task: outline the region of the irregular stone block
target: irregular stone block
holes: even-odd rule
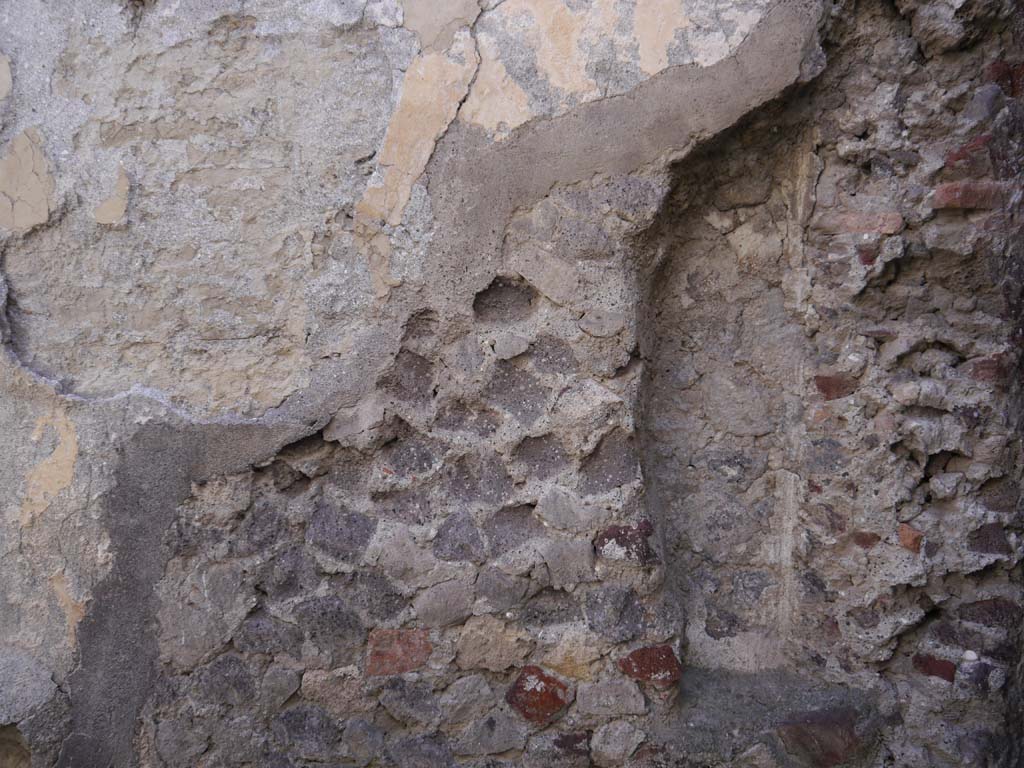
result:
[[[958,610],[958,615],[960,619],[990,627],[1011,631],[1018,627],[1024,613],[1024,609],[1018,604],[1008,599],[1000,597],[994,597],[961,605]]]
[[[542,546],[543,557],[550,577],[551,586],[556,589],[573,590],[578,584],[595,581],[593,546],[589,540],[573,540],[551,539],[544,542]]]
[[[645,698],[634,681],[622,679],[611,679],[593,683],[580,683],[576,695],[576,709],[579,714],[602,718],[619,717],[629,715],[643,715],[646,710]]]
[[[627,319],[625,313],[596,309],[591,309],[585,313],[578,323],[580,329],[589,335],[598,338],[606,338],[614,336],[621,332],[626,326]]]
[[[496,754],[512,750],[520,750],[526,745],[527,733],[526,726],[522,721],[501,709],[494,709],[486,715],[471,723],[456,741],[454,749],[455,754],[473,756]]]
[[[897,212],[893,211],[870,212],[866,211],[838,211],[820,215],[812,223],[812,227],[816,230],[829,235],[854,234],[880,234],[891,235],[899,233],[903,229],[904,223],[903,217]]]
[[[336,559],[350,563],[358,562],[366,548],[376,529],[376,521],[358,513],[350,512],[326,502],[321,502],[314,512],[306,531],[306,540],[309,545]]]
[[[597,505],[587,503],[571,493],[557,486],[552,486],[539,500],[535,509],[536,516],[550,525],[563,530],[583,533],[591,531],[602,523],[609,515],[609,511]]]
[[[340,721],[355,714],[372,711],[378,705],[375,697],[367,693],[364,679],[353,666],[338,669],[328,670],[307,669],[302,675],[301,692],[303,699],[318,704]]]
[[[620,429],[616,429],[603,438],[596,449],[584,462],[581,468],[580,490],[585,495],[593,495],[603,493],[632,482],[637,478],[639,467],[633,437]]]
[[[612,768],[620,765],[633,754],[646,737],[643,731],[625,721],[619,720],[602,726],[595,731],[590,744],[591,754],[594,764],[603,768]]]
[[[368,626],[378,622],[388,621],[396,616],[409,605],[409,600],[400,593],[390,581],[374,571],[364,570],[337,578],[332,583],[345,598],[348,605],[361,614]]]
[[[427,359],[411,351],[403,350],[398,353],[392,366],[379,383],[379,387],[396,400],[416,406],[424,406],[430,403],[434,395],[434,364]]]
[[[484,397],[499,408],[512,416],[525,427],[530,427],[543,415],[547,408],[550,392],[541,381],[528,372],[518,367],[515,361],[499,361],[495,364],[493,373],[483,392]]]
[[[560,338],[547,334],[542,334],[530,345],[529,358],[535,370],[542,373],[567,375],[578,367],[578,361],[570,345]]]
[[[486,553],[483,541],[477,528],[471,516],[466,513],[456,513],[449,516],[441,526],[433,543],[433,549],[435,556],[442,560],[449,561],[468,561],[478,563],[483,561]]]
[[[529,477],[544,480],[556,475],[569,466],[569,460],[564,448],[558,438],[551,434],[535,437],[525,437],[513,451],[512,458],[526,469]]]
[[[525,505],[506,507],[493,514],[484,524],[483,528],[488,542],[488,552],[491,557],[498,557],[526,543],[546,536],[546,530],[533,514],[535,508]]]
[[[641,634],[644,622],[643,609],[637,596],[631,587],[608,586],[593,590],[587,594],[584,605],[588,625],[601,636],[613,642],[623,642],[633,639]]]
[[[590,757],[590,732],[557,732],[547,731],[532,735],[523,758],[523,768],[589,768],[592,764]]]
[[[301,704],[283,711],[273,722],[273,730],[278,739],[285,744],[300,758],[311,760],[326,760],[331,758],[338,750],[342,735],[342,729],[320,706]]]
[[[455,765],[455,760],[446,738],[439,734],[425,736],[418,736],[396,740],[387,747],[386,752],[389,759],[399,768],[450,768]]]
[[[556,305],[568,305],[577,298],[580,281],[578,270],[571,264],[538,248],[531,246],[523,246],[513,250],[509,257],[509,263],[514,269]]]
[[[301,670],[275,664],[274,663],[264,674],[260,687],[260,699],[262,706],[269,710],[277,709],[285,703],[299,688],[302,682]]]
[[[248,704],[255,698],[256,690],[255,680],[243,660],[235,654],[227,653],[218,657],[198,671],[198,681],[195,692],[204,700],[232,707],[240,707]]]
[[[463,627],[456,646],[457,652],[456,662],[461,669],[485,669],[495,672],[501,672],[519,661],[529,653],[533,644],[528,634],[495,618],[488,616],[471,617]]]
[[[981,554],[998,555],[1010,555],[1013,551],[1008,540],[1003,525],[997,522],[993,522],[981,526],[969,533],[967,539],[967,543],[970,550]]]
[[[476,590],[477,600],[474,606],[474,613],[505,613],[520,605],[525,599],[530,586],[530,579],[507,574],[495,567],[486,567],[479,574],[476,584]]]
[[[474,581],[471,577],[447,581],[425,589],[414,599],[413,604],[420,621],[428,627],[446,627],[460,622],[471,615],[474,598]]]
[[[296,656],[302,641],[302,631],[293,624],[281,621],[263,612],[257,612],[245,619],[235,633],[233,639],[234,645],[239,651],[249,653],[271,654],[285,652]]]
[[[500,458],[492,452],[488,451],[479,456],[471,454],[460,458],[452,465],[446,469],[446,487],[449,494],[461,501],[492,506],[501,505],[512,493],[512,482]]]
[[[344,755],[347,759],[347,764],[351,764],[359,768],[363,768],[379,757],[383,750],[385,735],[384,731],[363,719],[349,720],[345,727],[342,740]]]
[[[352,663],[359,656],[366,639],[366,631],[358,616],[341,597],[325,596],[305,600],[295,608],[295,614],[299,624],[310,641],[322,651],[329,654],[334,664]]]
[[[386,683],[380,695],[380,702],[392,717],[408,725],[424,727],[434,723],[440,716],[439,702],[429,683],[421,681],[408,681],[401,677],[392,677]]]
[[[458,678],[445,690],[440,699],[440,704],[443,715],[443,720],[447,723],[461,723],[481,717],[484,713],[492,708],[496,700],[494,693],[484,676],[477,674]]]

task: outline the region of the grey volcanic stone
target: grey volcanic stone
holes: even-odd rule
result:
[[[645,734],[629,722],[618,720],[602,726],[594,732],[591,742],[591,753],[594,764],[603,768],[613,768],[622,764],[624,760],[631,756],[636,749],[644,740]]]
[[[344,600],[338,597],[327,596],[308,599],[295,608],[296,617],[306,636],[318,649],[329,654],[334,664],[341,664],[353,661],[357,656],[366,639],[367,632],[360,619]]]
[[[337,559],[353,563],[357,562],[372,537],[376,526],[376,522],[358,513],[347,512],[327,503],[321,503],[317,507],[308,525],[306,533],[306,543]]]
[[[419,593],[413,604],[420,621],[425,625],[431,627],[445,627],[459,622],[471,615],[474,598],[474,580],[470,578],[461,578],[443,582],[428,588]]]
[[[456,513],[448,518],[439,529],[433,545],[434,553],[439,559],[449,561],[462,561],[481,562],[486,554],[482,538],[471,516],[466,513]]]
[[[526,745],[527,733],[526,724],[522,719],[503,709],[495,709],[471,722],[456,741],[454,752],[458,755],[476,756],[500,753],[515,749],[521,749]]]
[[[386,751],[387,755],[398,768],[448,768],[456,763],[450,747],[444,736],[436,734],[428,736],[422,736],[400,739],[389,744]]]
[[[428,683],[421,681],[409,681],[399,677],[392,677],[385,685],[380,695],[380,702],[394,718],[409,725],[426,726],[434,722],[440,716],[440,709],[437,697]]]
[[[275,718],[273,728],[276,737],[299,757],[311,760],[328,760],[336,753],[342,737],[341,727],[321,708],[313,705],[304,704],[287,709]]]
[[[585,596],[584,610],[588,624],[593,630],[605,638],[614,642],[623,642],[640,636],[644,624],[643,609],[637,595],[630,587],[610,586],[593,590]]]
[[[582,683],[577,687],[576,708],[580,714],[604,718],[631,715],[642,715],[645,711],[644,697],[636,683],[627,679],[609,679],[594,683]]]

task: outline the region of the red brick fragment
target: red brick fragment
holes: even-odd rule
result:
[[[1011,189],[1010,185],[1002,182],[984,180],[982,181],[960,181],[945,183],[935,188],[932,199],[932,207],[936,209],[993,209],[1002,207],[1009,199]]]
[[[879,542],[881,537],[876,533],[864,531],[856,531],[851,534],[853,540],[856,545],[864,549],[869,549]]]
[[[1024,62],[1011,63],[1004,60],[999,60],[989,65],[985,72],[985,81],[997,83],[1008,96],[1016,97],[1024,94]]]
[[[1008,379],[1009,374],[1006,356],[1001,353],[987,357],[977,358],[969,362],[969,376],[976,381],[998,384],[1003,383]]]
[[[429,631],[424,629],[375,629],[370,632],[368,642],[368,656],[365,673],[369,676],[400,674],[414,670],[424,665],[432,652],[432,645],[429,639]]]
[[[956,149],[948,153],[945,159],[945,164],[948,166],[967,159],[986,148],[993,138],[992,134],[984,133],[971,139]]]
[[[898,528],[898,536],[900,545],[907,550],[919,554],[924,534],[909,524],[901,523]]]
[[[680,680],[682,672],[682,666],[671,646],[667,645],[656,645],[637,649],[618,661],[618,667],[626,675],[634,679],[651,683],[658,687],[669,687]]]
[[[836,618],[831,616],[825,618],[819,625],[821,630],[826,638],[834,640],[838,640],[842,635],[839,623]]]
[[[828,400],[836,399],[850,395],[857,389],[857,382],[849,377],[837,375],[816,375],[814,378],[815,384],[820,393]]]
[[[851,234],[875,234],[890,235],[898,233],[903,229],[904,223],[903,217],[899,213],[892,211],[879,212],[857,211],[845,211],[847,212],[825,214],[812,223],[812,227],[818,231],[828,235]]]
[[[545,724],[551,722],[567,707],[571,700],[570,692],[567,686],[556,678],[544,672],[540,667],[529,665],[524,667],[506,694],[506,701],[525,719],[532,722]]]
[[[858,332],[863,335],[872,338],[884,341],[890,340],[896,338],[898,334],[893,329],[880,326],[866,328]]]
[[[804,764],[820,768],[832,768],[846,763],[861,750],[862,744],[856,732],[857,713],[851,708],[840,708],[818,710],[790,716],[778,729],[779,736],[787,752],[796,757]]]
[[[597,535],[594,543],[598,555],[605,558],[630,560],[642,564],[648,564],[656,559],[648,540],[653,533],[653,524],[648,520],[643,520],[633,526],[612,525]]]
[[[926,675],[939,678],[951,683],[955,680],[956,666],[953,662],[926,654],[916,654],[912,660],[914,668],[919,672]]]
[[[877,244],[872,244],[868,245],[858,245],[856,248],[856,252],[860,263],[865,266],[870,266],[876,261],[879,251]]]

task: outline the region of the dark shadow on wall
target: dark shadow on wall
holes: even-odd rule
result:
[[[15,726],[0,726],[0,768],[28,768],[31,764],[31,754],[25,740]]]

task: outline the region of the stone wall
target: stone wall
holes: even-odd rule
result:
[[[1024,14],[1008,0],[885,3],[476,0],[0,1],[0,424],[6,437],[0,476],[0,765],[81,767],[588,766],[1015,766],[1021,764],[1021,403]]]

